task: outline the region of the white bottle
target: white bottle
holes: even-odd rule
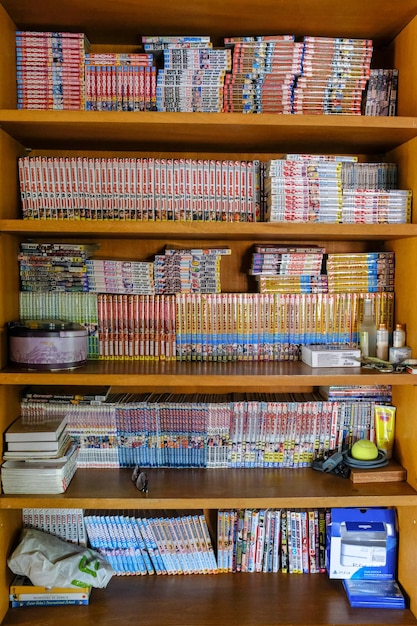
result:
[[[381,323],[378,328],[376,335],[376,356],[380,359],[386,361],[388,360],[389,344],[389,335],[386,323]]]
[[[401,348],[405,346],[406,344],[406,338],[404,326],[401,324],[397,323],[394,331],[393,332],[393,347],[396,348]]]
[[[360,347],[362,357],[376,357],[376,325],[372,309],[372,300],[367,298],[364,301],[364,308],[363,317],[359,327]]]

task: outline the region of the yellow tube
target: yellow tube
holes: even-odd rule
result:
[[[383,451],[387,454],[387,458],[391,460],[393,449],[394,441],[395,421],[396,407],[393,406],[377,405],[374,408],[376,443],[378,449]]]

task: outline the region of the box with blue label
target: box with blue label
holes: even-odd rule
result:
[[[374,508],[337,508],[331,510],[331,522],[327,530],[326,555],[326,566],[330,578],[346,579],[387,580],[394,579],[396,574],[397,552],[396,520],[395,511],[390,509]]]

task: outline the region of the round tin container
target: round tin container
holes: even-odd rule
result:
[[[87,358],[87,347],[88,333],[86,328],[80,324],[58,320],[26,320],[8,323],[9,339],[9,356],[12,363],[32,370],[52,370],[71,369],[85,365]]]

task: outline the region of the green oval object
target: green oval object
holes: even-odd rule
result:
[[[351,449],[351,455],[354,459],[366,461],[375,460],[378,456],[378,451],[377,447],[374,443],[367,439],[361,439],[354,443]]]

